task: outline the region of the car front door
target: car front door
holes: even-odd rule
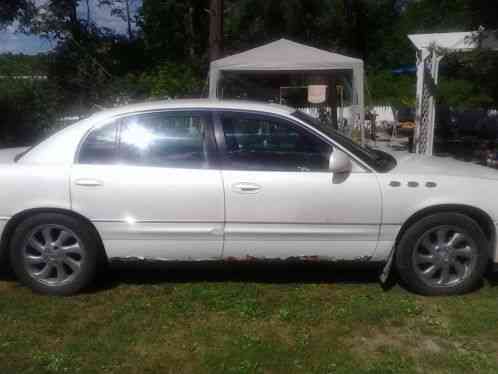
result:
[[[376,175],[358,165],[348,175],[333,175],[329,170],[330,153],[334,151],[332,145],[314,133],[290,121],[272,116],[252,113],[224,111],[216,114],[216,139],[222,154],[222,172],[225,190],[226,212],[225,240],[223,257],[227,259],[247,260],[254,259],[290,259],[295,258],[333,260],[366,260],[374,254],[378,239],[381,216],[381,197]]]
[[[72,170],[71,191],[73,209],[93,221],[102,237],[109,258],[127,258],[134,257],[159,260],[211,260],[220,258],[223,244],[224,206],[223,186],[220,171],[211,168],[211,148],[214,144],[209,113],[198,112],[173,111],[131,115],[100,127],[89,134],[80,148],[78,159]]]

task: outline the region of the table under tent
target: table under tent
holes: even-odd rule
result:
[[[364,107],[364,64],[362,60],[319,49],[284,39],[215,61],[211,62],[209,92],[210,98],[241,99],[275,102],[306,109],[311,114],[316,114],[323,109],[328,111],[332,124],[346,123],[350,133],[353,128],[360,130],[363,141]]]

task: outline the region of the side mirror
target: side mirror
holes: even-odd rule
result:
[[[353,168],[352,162],[349,156],[345,153],[339,149],[335,148],[334,149],[330,157],[329,166],[330,171],[335,174],[340,174],[351,173]]]

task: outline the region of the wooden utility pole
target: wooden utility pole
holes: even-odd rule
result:
[[[210,61],[216,60],[222,57],[223,43],[223,10],[224,12],[223,0],[210,0],[210,23],[209,46],[209,53]]]

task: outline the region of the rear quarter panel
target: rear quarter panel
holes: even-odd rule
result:
[[[0,216],[5,220],[25,210],[37,208],[53,208],[70,209],[71,205],[70,200],[69,176],[70,166],[53,166],[29,165],[13,163],[11,164],[0,165]]]

